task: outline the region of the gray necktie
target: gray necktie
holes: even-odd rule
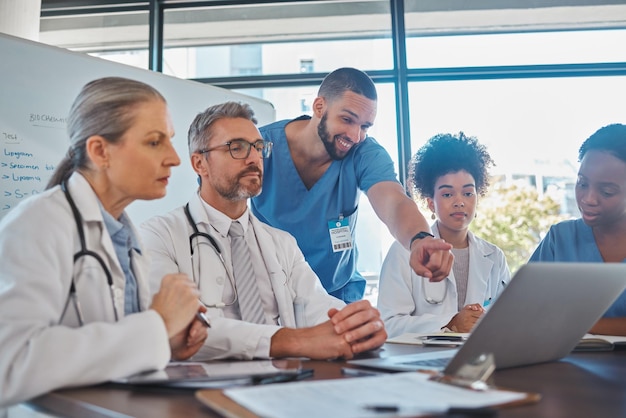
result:
[[[237,221],[233,221],[228,233],[231,238],[231,253],[235,283],[241,315],[244,321],[261,324],[265,322],[261,299],[251,260],[249,250],[244,235],[242,225]]]

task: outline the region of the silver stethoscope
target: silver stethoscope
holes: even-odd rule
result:
[[[221,262],[223,266],[234,293],[233,300],[227,303],[221,302],[214,304],[207,304],[202,301],[207,308],[222,308],[234,305],[238,299],[238,295],[234,280],[227,266],[218,243],[210,234],[204,232],[200,232],[189,210],[189,202],[184,207],[184,212],[190,225],[193,229],[193,233],[189,237],[190,255],[191,259],[193,280],[200,290],[200,278],[196,279],[195,274],[195,270],[193,267],[193,263],[194,247],[193,242],[195,238],[198,246],[206,241],[199,240],[200,237],[205,238],[211,246]],[[201,269],[200,256],[198,259],[198,275],[201,276]]]
[[[424,298],[427,303],[434,305],[438,305],[443,303],[446,297],[449,285],[448,278],[445,278],[445,286],[443,296],[441,299],[436,299],[427,295],[426,290],[425,281],[429,279],[422,277],[421,286],[422,293]]]
[[[92,257],[99,263],[106,277],[109,288],[115,321],[119,320],[118,312],[115,303],[113,279],[110,271],[101,256],[95,252],[87,249],[83,225],[83,220],[81,215],[70,194],[65,181],[61,182],[61,188],[64,193],[72,211],[76,224],[81,247],[80,251],[74,254],[73,259],[74,265],[82,257]],[[84,318],[80,304],[77,295],[74,276],[72,279],[68,299],[65,305],[61,318],[65,316],[70,299],[72,300],[80,326],[84,325]]]

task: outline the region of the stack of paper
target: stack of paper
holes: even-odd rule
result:
[[[258,416],[278,418],[307,418],[320,417],[351,418],[399,416],[414,416],[437,413],[444,413],[451,408],[476,408],[527,402],[530,394],[503,390],[492,389],[485,391],[476,391],[429,380],[429,375],[415,372],[407,372],[385,375],[347,379],[323,380],[252,387],[237,388],[224,390],[225,395]],[[202,400],[202,396],[197,397]]]

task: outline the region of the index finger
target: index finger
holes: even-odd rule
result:
[[[451,254],[450,250],[453,246],[441,239],[428,238],[420,241],[412,247],[410,257],[410,264],[415,273],[423,277],[426,277],[438,281],[446,277],[434,277],[434,273],[439,271],[441,267],[448,265],[447,261]]]
[[[433,282],[437,282],[442,280],[448,277],[452,268],[454,257],[451,251],[445,252],[439,252],[437,255],[441,258],[438,260],[438,264],[433,263],[429,263],[426,267],[430,270],[431,274],[430,281]]]

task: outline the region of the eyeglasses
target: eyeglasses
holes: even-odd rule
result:
[[[253,143],[251,143],[243,139],[235,139],[212,148],[199,150],[197,152],[201,154],[207,153],[223,146],[228,146],[230,154],[233,159],[244,159],[248,158],[252,147],[254,147],[257,152],[261,154],[262,158],[268,158],[271,154],[273,142],[264,140],[258,140]]]

